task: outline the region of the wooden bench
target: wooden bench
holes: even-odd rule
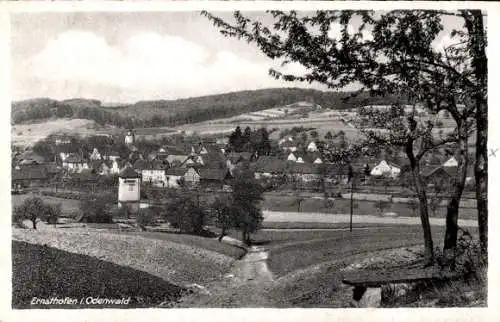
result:
[[[360,271],[351,273],[350,276],[343,278],[342,282],[353,287],[353,293],[352,298],[355,302],[355,306],[360,307],[376,307],[380,306],[382,299],[382,287],[390,285],[414,283],[434,282],[451,280],[460,276],[452,272],[444,272],[434,268],[414,268],[408,269],[371,271]]]

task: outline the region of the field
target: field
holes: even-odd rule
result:
[[[304,198],[300,206],[300,212],[346,214],[350,213],[350,200],[341,198],[326,201],[320,198]],[[266,194],[262,204],[262,209],[271,211],[292,212],[298,212],[298,208],[297,197],[292,195],[280,195]],[[380,210],[376,208],[376,202],[363,200],[354,200],[354,214],[359,215],[380,215]],[[383,211],[384,213],[389,212],[393,212],[400,216],[411,217],[415,217],[419,216],[417,209],[412,209],[405,203],[398,203],[392,202]],[[465,219],[473,219],[477,218],[476,209],[462,207],[460,210],[460,218]],[[446,207],[440,207],[435,214],[430,210],[430,216],[438,218],[445,218],[446,214]]]
[[[77,200],[65,199],[47,196],[38,196],[45,202],[53,204],[56,204],[60,203],[63,214],[71,213],[79,210],[79,201]],[[20,195],[11,195],[12,205],[13,207],[18,205],[22,203],[26,199],[37,195],[27,194],[22,194]]]
[[[52,134],[66,133],[83,135],[104,134],[110,134],[117,131],[117,129],[111,126],[101,126],[90,120],[84,119],[58,119],[54,120],[47,120],[39,123],[21,124],[12,125],[11,132],[11,143],[17,145],[26,146],[32,145],[36,142]]]
[[[64,298],[68,297],[79,301],[88,297],[95,297],[118,299],[131,297],[129,305],[106,305],[110,307],[128,308],[158,305],[163,302],[171,302],[177,299],[181,294],[182,288],[167,282],[160,278],[144,272],[115,264],[93,257],[71,253],[54,248],[14,241],[12,245],[12,263],[13,267],[12,286],[12,305],[14,309],[35,308],[54,308],[59,306],[35,305],[30,305],[33,298],[50,299],[51,297]],[[78,303],[77,305],[62,305],[58,308],[88,308],[93,306]],[[103,308],[102,304],[94,307]]]

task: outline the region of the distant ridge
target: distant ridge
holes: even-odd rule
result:
[[[390,97],[372,97],[367,93],[362,93],[356,97],[346,100],[352,93],[344,92],[323,91],[299,88],[270,88],[257,90],[248,90],[172,100],[148,100],[140,101],[130,104],[113,104],[107,105],[96,99],[75,98],[59,101],[48,98],[38,98],[14,102],[11,104],[12,112],[12,123],[17,124],[46,119],[69,118],[76,118],[93,120],[97,123],[103,125],[112,125],[120,127],[152,127],[173,126],[235,116],[240,114],[254,112],[278,106],[282,106],[302,101],[318,104],[325,108],[338,109],[348,109],[368,104],[390,104],[397,101],[405,104],[405,99]]]

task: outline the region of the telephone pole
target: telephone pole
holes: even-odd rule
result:
[[[348,180],[350,183],[350,219],[349,228],[350,232],[352,232],[353,218],[353,198],[354,180],[354,176],[352,167],[349,163],[348,176]]]

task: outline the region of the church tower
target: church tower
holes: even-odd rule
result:
[[[135,135],[133,130],[129,130],[127,133],[127,135],[125,137],[125,144],[130,145],[134,144],[135,140]]]

